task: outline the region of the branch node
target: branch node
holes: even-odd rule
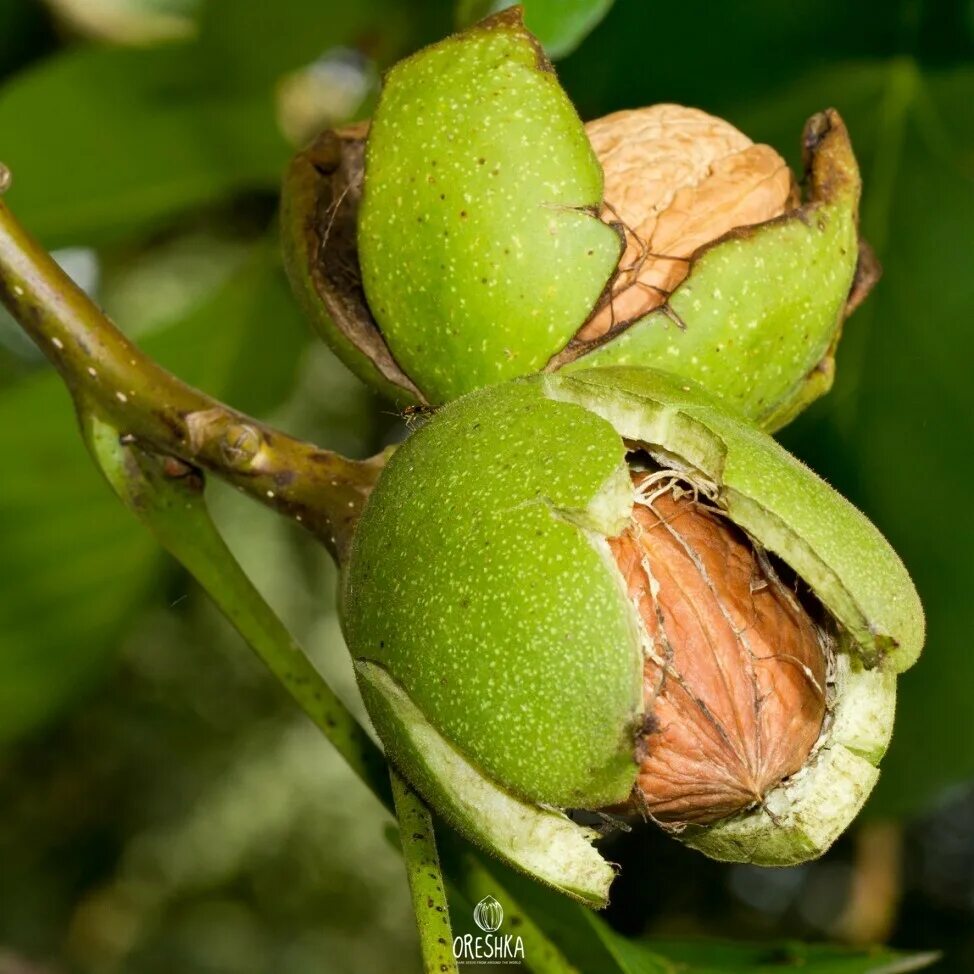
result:
[[[259,430],[247,423],[235,423],[230,425],[224,433],[220,441],[220,447],[221,453],[228,466],[236,470],[245,470],[251,467],[253,462],[260,452],[263,442],[263,438]]]
[[[226,417],[226,410],[221,406],[189,412],[185,417],[185,424],[188,435],[188,442],[190,450],[195,454],[199,453],[210,435],[210,428]]]

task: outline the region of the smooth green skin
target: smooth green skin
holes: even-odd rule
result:
[[[778,429],[831,386],[832,371],[829,353],[838,337],[858,255],[858,238],[855,215],[859,183],[835,202],[812,210],[804,220],[794,216],[760,226],[752,232],[714,245],[698,258],[689,276],[676,290],[668,304],[685,325],[682,329],[660,309],[637,321],[616,338],[565,367],[564,372],[600,366],[649,364],[700,383],[733,410],[765,429]]]
[[[602,368],[569,375],[539,376],[474,393],[443,409],[401,447],[384,472],[359,524],[344,575],[341,612],[367,706],[389,754],[424,797],[464,834],[542,880],[593,903],[605,894],[604,885],[585,886],[588,834],[567,838],[546,858],[529,836],[545,834],[550,806],[596,808],[625,799],[635,780],[633,731],[641,719],[642,629],[603,539],[620,531],[634,503],[622,439],[640,442],[657,461],[712,489],[721,507],[762,546],[777,554],[807,582],[844,632],[830,704],[832,718],[805,769],[767,796],[766,805],[705,829],[686,829],[681,838],[717,858],[785,865],[819,855],[850,822],[872,788],[892,727],[896,674],[914,662],[923,641],[923,611],[903,565],[868,519],[770,438],[724,413],[717,401],[688,381],[647,369]],[[513,798],[516,810],[496,812]]]
[[[554,352],[565,346],[594,306],[617,263],[622,246],[618,235],[594,215],[602,200],[602,172],[580,120],[531,34],[522,26],[519,13],[508,11],[417,53],[389,71],[369,133],[358,239],[359,255],[368,304],[396,361],[432,404],[448,401],[477,388],[541,370]]]

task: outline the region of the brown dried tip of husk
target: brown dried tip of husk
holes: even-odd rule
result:
[[[696,109],[666,104],[618,112],[588,123],[585,129],[604,171],[604,203],[601,215],[606,222],[622,224],[626,244],[617,276],[600,306],[576,337],[591,342],[624,323],[637,319],[660,306],[689,273],[689,258],[700,248],[735,228],[761,223],[780,215],[797,204],[795,184],[786,163],[771,146],[756,144],[727,122]]]
[[[645,631],[644,690],[645,720],[637,745],[638,775],[634,802],[658,821],[675,824],[711,822],[760,803],[771,789],[803,767],[819,737],[825,720],[828,640],[795,595],[782,583],[766,556],[759,555],[744,534],[672,478],[634,474],[638,500],[628,529],[609,542]]]

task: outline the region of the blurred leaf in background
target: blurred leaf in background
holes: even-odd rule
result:
[[[239,92],[210,93],[204,87],[196,44],[176,44],[157,49],[137,50],[83,46],[50,59],[14,79],[0,93],[0,124],[3,158],[15,176],[9,202],[47,246],[103,244],[161,228],[174,219],[247,190],[273,191],[289,151],[276,127],[271,103]]]
[[[927,968],[937,957],[929,954],[906,955],[899,952],[877,948],[855,950],[825,946],[813,946],[796,943],[764,946],[727,943],[655,941],[651,947],[670,962],[669,969],[685,971],[689,974],[759,974],[793,968],[809,974],[905,974]],[[638,968],[632,967],[632,974],[636,974]]]
[[[0,605],[0,739],[25,731],[73,694],[85,689],[94,673],[104,665],[120,633],[157,573],[160,556],[151,539],[135,523],[123,518],[92,467],[70,418],[69,401],[58,378],[47,371],[0,394],[0,416],[17,456],[30,459],[13,465],[0,483],[0,576],[8,581]],[[182,377],[216,395],[230,397],[243,408],[265,413],[289,392],[305,332],[279,268],[270,260],[268,248],[264,247],[186,316],[157,331],[143,345]]]
[[[903,679],[898,730],[865,826],[846,837],[822,862],[780,871],[718,865],[677,845],[652,827],[607,837],[606,852],[623,867],[606,921],[516,877],[499,874],[580,970],[604,973],[805,971],[826,974],[910,971],[931,959],[916,950],[945,949],[939,972],[974,970],[974,660],[966,645],[974,624],[973,386],[966,371],[974,352],[974,277],[968,269],[974,220],[974,9],[967,0],[709,4],[698,8],[623,0],[526,0],[526,13],[584,118],[663,100],[715,111],[798,162],[804,118],[834,104],[848,123],[864,173],[863,228],[887,270],[875,293],[847,324],[834,392],[785,432],[784,440],[879,522],[913,571],[927,607],[931,638],[921,663]],[[40,359],[1,324],[0,417],[9,441],[0,497],[0,972],[25,956],[54,970],[260,974],[320,971],[323,957],[358,972],[415,969],[414,937],[401,865],[382,832],[388,821],[324,743],[301,722],[223,622],[101,485],[77,438],[68,398]],[[291,152],[321,127],[368,115],[381,73],[395,58],[507,3],[484,0],[367,0],[349,5],[306,0],[5,0],[0,5],[0,158],[15,171],[10,204],[47,246],[72,249],[97,269],[96,296],[145,349],[190,381],[297,434],[358,456],[377,448],[395,421],[313,340],[287,292],[272,237],[280,174]],[[323,553],[294,529],[230,491],[215,490],[214,511],[243,565],[354,706],[358,703],[334,614],[334,576]],[[880,907],[872,938],[890,937],[902,950],[818,948],[795,941],[848,935],[850,911],[863,901]],[[879,818],[889,819],[879,853],[863,854]],[[719,935],[768,945],[704,942]]]
[[[550,58],[559,59],[574,51],[585,37],[605,16],[615,0],[522,0],[525,23],[541,42]],[[463,28],[490,15],[513,6],[510,0],[458,0],[456,8],[457,28]]]
[[[45,0],[54,14],[71,30],[83,35],[122,44],[144,45],[191,36],[195,31],[199,0]]]
[[[158,328],[145,347],[180,376],[245,410],[263,414],[289,394],[298,353],[308,337],[268,243],[227,280],[213,279],[217,238],[205,225],[253,239],[272,217],[279,177],[291,151],[276,122],[275,86],[282,73],[336,44],[371,44],[373,56],[393,57],[432,16],[413,19],[383,0],[342,11],[299,0],[283,0],[273,6],[242,0],[232,5],[203,4],[198,11],[199,38],[142,49],[81,45],[40,61],[0,88],[0,155],[16,175],[9,199],[26,224],[50,246],[99,245],[107,262],[121,267],[105,281],[105,302],[112,313],[112,292],[145,295],[120,307],[122,325],[137,334],[139,317]],[[0,553],[0,575],[17,581],[0,607],[0,737],[25,730],[81,688],[110,656],[115,640],[157,573],[158,555],[136,526],[121,519],[81,449],[59,381],[47,373],[6,389],[0,407],[21,461],[0,483],[0,514],[7,541]],[[170,229],[182,222],[205,226],[214,246],[196,251],[197,266],[184,266],[174,287],[165,287],[160,271],[172,249]],[[137,20],[151,5],[119,2],[86,12],[124,11]],[[264,217],[241,219],[239,212],[255,211],[254,193],[265,193]],[[142,274],[137,280],[125,248],[143,254]],[[18,23],[29,37],[29,16]]]
[[[245,0],[227,4],[214,0],[201,6],[198,38],[145,49],[96,46],[75,47],[44,61],[12,80],[0,93],[0,128],[3,159],[16,176],[9,199],[27,225],[49,246],[91,245],[133,237],[245,192],[276,193],[282,171],[292,151],[277,123],[275,88],[287,72],[315,60],[337,45],[354,48],[381,65],[423,40],[425,30],[439,23],[434,3],[419,17],[406,16],[401,5],[385,0],[349,5],[311,3],[306,0],[280,0],[274,4]]]
[[[19,461],[0,481],[0,579],[0,736],[23,738],[20,747],[1,749],[0,946],[91,971],[117,966],[144,971],[318,971],[322,954],[342,955],[357,970],[378,970],[386,958],[407,952],[414,938],[400,862],[383,838],[384,815],[325,744],[298,720],[238,643],[104,488],[81,447],[67,398],[58,381],[31,356],[0,391],[0,409]],[[213,4],[229,14],[224,24],[202,9],[199,37],[138,50],[73,43],[31,66],[0,90],[0,155],[16,173],[10,202],[49,246],[96,246],[101,278],[97,296],[148,351],[187,380],[260,416],[290,401],[289,428],[361,455],[373,449],[373,410],[367,397],[321,348],[308,355],[309,330],[298,315],[267,232],[290,145],[278,127],[277,75],[340,45],[369,62],[408,49],[416,22],[376,6],[352,18],[317,4],[280,2],[273,13],[279,22],[304,16],[297,47],[271,62],[265,3]],[[307,644],[328,646],[324,669],[345,663],[332,611],[334,580],[321,572],[324,555],[294,544],[294,529],[225,494],[216,507],[232,511],[227,527],[241,558],[284,607],[303,606]],[[243,52],[241,61],[225,62],[219,51]],[[250,37],[228,37],[250,20]]]

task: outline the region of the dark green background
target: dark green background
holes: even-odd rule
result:
[[[289,707],[201,597],[104,490],[76,438],[67,395],[7,321],[0,323],[0,425],[6,444],[0,478],[0,973],[6,950],[56,971],[311,971],[332,956],[335,970],[374,971],[414,950],[399,863],[383,836],[384,818]],[[660,101],[684,102],[721,114],[798,165],[800,127],[811,112],[835,105],[848,123],[864,176],[863,229],[886,269],[881,284],[846,326],[835,390],[783,433],[783,440],[867,512],[889,536],[914,574],[929,616],[929,644],[918,666],[904,677],[896,736],[865,818],[903,850],[901,898],[890,935],[901,948],[947,948],[941,970],[974,970],[974,650],[974,381],[974,3],[772,2],[669,4],[619,0],[557,70],[584,118]],[[15,173],[9,204],[48,247],[91,249],[99,268],[97,296],[124,328],[181,375],[239,406],[328,445],[363,455],[381,444],[399,420],[342,373],[301,322],[279,268],[273,220],[280,174],[293,148],[279,125],[281,80],[330,50],[363,68],[367,93],[348,110],[366,116],[378,72],[392,60],[453,28],[455,14],[448,2],[201,0],[188,41],[138,46],[79,33],[34,0],[0,2],[0,157]],[[772,874],[716,866],[656,835],[619,839],[612,848],[625,867],[610,919],[629,934],[834,938],[858,845],[848,838],[820,865]],[[332,677],[353,694],[332,609],[333,578],[324,557],[292,529],[219,490],[214,505],[241,559]],[[537,1],[527,13],[557,54],[566,52],[609,4]]]

